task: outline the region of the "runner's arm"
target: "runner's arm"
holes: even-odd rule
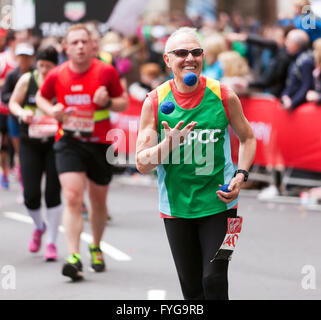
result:
[[[36,103],[37,107],[45,113],[51,116],[51,112],[53,107],[53,103],[48,99],[42,96],[40,90],[38,90],[36,96]]]
[[[49,72],[44,81],[41,87],[38,91],[36,95],[36,103],[38,108],[46,114],[54,118],[59,121],[62,121],[63,113],[63,109],[64,107],[62,103],[53,104],[53,101],[56,96],[56,85],[58,70],[58,68],[55,68]]]
[[[238,137],[240,142],[239,151],[238,169],[242,169],[248,171],[254,159],[256,148],[256,140],[253,132],[251,127],[248,122],[243,113],[241,102],[232,89],[228,89],[228,102],[229,118],[229,122],[232,128]],[[244,176],[242,173],[238,173],[235,177],[233,177],[229,184],[229,192],[224,192],[220,190],[216,192],[219,198],[225,203],[229,203],[236,199],[239,195],[241,185],[244,181]]]
[[[112,111],[117,112],[125,111],[127,107],[127,103],[128,101],[127,97],[127,93],[123,92],[123,93],[115,97],[110,97],[107,87],[103,86],[100,86],[95,92],[93,98],[93,103],[97,105],[102,108],[107,108]]]
[[[36,95],[36,103],[37,107],[41,110],[46,114],[52,117],[58,121],[62,121],[63,115],[63,110],[64,106],[60,103],[55,104],[55,105],[49,100],[43,96],[42,97],[41,90],[38,90],[37,94]]]
[[[158,140],[153,108],[152,103],[149,97],[147,97],[144,102],[142,109],[141,115],[140,126],[137,139],[136,148],[136,166],[138,171],[144,174],[149,172],[155,168],[161,162],[160,159],[161,148],[160,144],[157,144]],[[164,139],[162,143],[164,144]]]
[[[127,94],[122,85],[120,81],[119,75],[116,69],[111,65],[104,64],[104,67],[100,75],[101,77],[101,82],[106,88],[107,99],[102,106],[106,106],[106,103],[108,109],[115,112],[121,112],[126,110],[128,102]]]
[[[127,93],[125,92],[119,97],[117,97],[111,98],[111,105],[109,109],[110,110],[116,112],[121,112],[126,110],[127,108],[128,100]]]
[[[228,94],[228,105],[230,117],[230,124],[232,128],[238,137],[240,141],[239,152],[238,168],[248,171],[250,168],[254,159],[255,154],[256,150],[256,140],[252,129],[247,119],[245,118],[240,100],[233,90],[229,89]],[[240,174],[242,177],[244,175]]]
[[[23,109],[22,104],[26,94],[28,85],[30,78],[30,73],[24,73],[18,81],[16,85],[9,101],[9,109],[11,113],[15,116],[19,118],[21,117],[25,110]]]

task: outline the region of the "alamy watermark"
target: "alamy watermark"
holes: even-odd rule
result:
[[[310,265],[305,265],[302,267],[301,274],[304,274],[304,276],[301,281],[301,287],[305,290],[315,290],[316,288],[316,270],[314,266]]]
[[[166,164],[195,164],[195,175],[210,175],[214,169],[214,157],[215,145],[222,137],[223,133],[221,129],[195,129],[185,136],[181,134],[176,134],[166,148],[160,149],[159,154],[153,156],[147,152],[144,156],[140,158],[140,163],[144,165],[153,164],[151,165]],[[114,151],[136,150],[137,130],[137,123],[129,121],[129,129],[126,134],[124,130],[117,128],[109,130],[105,140],[113,142],[113,148],[108,148],[106,155],[107,162],[118,165],[135,165],[135,159],[123,157],[123,153]],[[146,136],[139,138],[144,139],[144,144],[152,141],[156,144],[165,137],[165,130],[161,131],[160,136],[156,130],[150,130]]]
[[[14,266],[10,265],[6,265],[2,267],[0,265],[0,288],[4,290],[15,290],[16,288],[16,269]]]
[[[316,17],[312,10],[310,5],[307,5],[302,8],[302,16],[303,14],[302,21],[302,28],[305,29],[316,29]]]

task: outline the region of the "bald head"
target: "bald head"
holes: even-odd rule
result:
[[[182,27],[177,30],[171,34],[169,38],[167,40],[165,47],[165,52],[169,52],[169,51],[177,48],[177,44],[187,39],[192,39],[196,41],[198,43],[199,47],[203,47],[201,45],[200,39],[197,33],[195,28],[186,27]]]
[[[285,43],[288,53],[293,55],[308,47],[310,43],[309,37],[307,33],[305,31],[298,29],[294,29],[289,32],[286,38],[286,42]]]

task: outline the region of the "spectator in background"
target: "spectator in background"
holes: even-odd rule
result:
[[[204,76],[209,77],[213,79],[220,80],[223,76],[223,69],[221,63],[218,59],[219,54],[227,50],[226,43],[224,37],[219,34],[220,33],[216,33],[210,36],[209,36],[204,39],[205,61],[205,65],[204,69],[202,73]]]
[[[89,22],[85,24],[87,29],[89,30],[91,36],[92,50],[93,57],[105,62],[103,58],[100,57],[100,44],[101,36],[99,32],[95,23],[93,22]]]
[[[231,20],[229,15],[225,12],[220,12],[218,15],[217,25],[218,31],[223,32],[232,32],[234,31],[233,28],[231,24]]]
[[[314,41],[313,46],[314,51],[313,52],[314,54],[315,68],[313,72],[314,84],[314,90],[309,90],[307,93],[306,100],[310,102],[314,102],[320,104],[321,104],[321,39],[318,39]]]
[[[243,31],[244,27],[245,27],[245,23],[242,16],[241,15],[237,10],[233,10],[232,14],[231,15],[231,23],[233,28],[235,32],[239,32]]]
[[[107,63],[112,64],[115,66],[114,61],[117,56],[119,56],[122,49],[122,39],[119,33],[118,33],[114,31],[109,31],[102,37],[101,42],[101,56]]]
[[[233,40],[244,41],[250,45],[268,49],[271,53],[272,56],[266,69],[266,72],[261,73],[254,79],[248,83],[248,87],[252,89],[260,89],[280,99],[281,94],[285,87],[289,66],[294,57],[288,54],[285,47],[285,38],[287,34],[292,28],[285,28],[276,26],[272,28],[273,39],[271,38],[265,38],[256,34],[243,34],[231,33],[226,35],[227,41],[235,41]]]
[[[121,58],[124,62],[124,59],[128,60],[130,67],[124,75],[128,86],[140,80],[140,67],[146,60],[146,52],[144,43],[140,39],[136,34],[132,36],[128,36],[123,39],[123,49],[121,53]]]
[[[211,22],[216,20],[216,0],[201,0],[203,1],[195,0],[187,0],[186,9],[186,14],[192,22],[197,23],[199,18],[201,17],[203,21],[207,22],[209,21]]]
[[[101,50],[100,55],[101,59],[108,63],[113,65],[117,70],[121,80],[121,83],[124,89],[127,89],[127,83],[125,75],[131,67],[130,63],[128,59],[121,59],[121,53],[123,49],[123,41],[122,37],[118,32],[114,31],[110,31],[105,34],[101,40]]]
[[[310,43],[309,38],[306,32],[298,29],[294,29],[289,32],[286,38],[285,44],[287,52],[295,59],[290,66],[287,77],[285,90],[282,92],[281,99],[283,107],[288,110],[293,110],[305,102],[306,95],[313,85],[313,78],[312,74],[314,67],[314,63],[313,52],[309,48]]]
[[[247,92],[247,82],[252,80],[251,70],[250,69],[247,60],[238,53],[239,52],[229,50],[231,51],[222,52],[218,57],[218,61],[222,64],[223,72],[224,75],[221,79],[221,83],[222,83],[230,87],[238,94],[243,94]]]
[[[64,51],[63,44],[62,46],[61,39],[60,41],[57,37],[53,37],[47,37],[41,40],[40,45],[41,48],[45,47],[52,46],[57,50],[58,54],[58,65],[62,64],[64,62],[68,59]]]
[[[140,80],[130,85],[128,90],[129,94],[138,100],[143,101],[145,100],[147,94],[154,89],[163,82],[162,71],[159,65],[155,63],[144,63],[140,68]]]
[[[163,58],[163,51],[166,40],[169,34],[171,29],[176,29],[176,25],[182,22],[173,11],[162,15],[155,13],[149,13],[144,16],[143,25],[140,31],[140,39],[143,40],[146,48],[146,62],[152,62],[156,63],[160,65],[163,71],[167,70]],[[169,19],[172,18],[172,20]]]

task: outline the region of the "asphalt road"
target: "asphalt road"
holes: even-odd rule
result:
[[[124,300],[177,300],[182,298],[177,277],[162,222],[158,215],[157,206],[158,199],[157,190],[154,185],[137,185],[135,179],[125,179],[117,176],[111,185],[108,203],[112,219],[105,231],[103,242],[108,271],[97,275],[89,271],[88,242],[90,242],[90,226],[86,221],[81,244],[81,252],[85,269],[85,281],[73,283],[61,275],[61,266],[67,254],[63,232],[59,233],[58,244],[59,258],[58,262],[45,262],[43,258],[44,248],[37,254],[28,253],[28,242],[32,232],[32,225],[22,206],[17,203],[18,185],[11,176],[11,187],[9,191],[0,190],[0,300],[27,299],[63,300],[67,299]],[[296,203],[276,202],[261,202],[257,200],[255,191],[242,191],[238,214],[244,218],[243,229],[231,262],[229,272],[229,294],[231,300],[301,300],[321,298],[321,247],[320,243],[321,210],[307,211]]]

